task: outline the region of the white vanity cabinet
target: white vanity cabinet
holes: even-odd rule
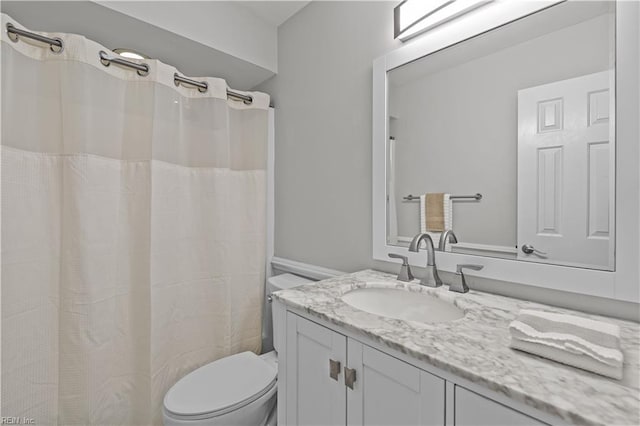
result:
[[[561,419],[537,412],[545,422],[531,416],[536,412],[506,398],[476,389],[471,391],[460,385],[468,386],[464,380],[445,372],[440,376],[429,372],[430,368],[417,361],[415,365],[404,355],[389,355],[395,351],[376,348],[361,342],[369,340],[328,324],[320,325],[324,321],[308,319],[279,305],[280,317],[286,328],[281,344],[279,376],[278,421],[280,425],[321,425],[326,426],[349,425],[421,425],[480,426],[484,425],[537,426],[552,424],[565,424]],[[498,400],[487,398],[485,394]]]
[[[346,425],[443,425],[445,421],[445,381],[416,367],[290,312],[287,315],[286,357],[286,425]]]

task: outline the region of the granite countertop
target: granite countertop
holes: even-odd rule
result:
[[[365,336],[375,341],[532,407],[559,417],[570,423],[596,425],[640,425],[640,324],[588,314],[491,294],[472,291],[462,294],[449,292],[448,287],[428,288],[418,284],[396,281],[393,275],[371,270],[366,270],[291,289],[275,292],[273,296],[287,306],[305,311],[311,315]],[[594,374],[509,348],[510,337],[507,325],[516,317],[519,310],[524,308],[571,314],[618,324],[621,328],[624,363],[624,378],[619,381]],[[341,300],[342,295],[355,288],[382,285],[426,293],[452,302],[465,312],[465,317],[451,322],[426,324],[382,317],[355,309]],[[386,284],[365,284],[374,282]]]

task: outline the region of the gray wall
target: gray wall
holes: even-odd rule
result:
[[[369,268],[392,272],[398,269],[398,264],[372,261],[371,171],[372,87],[372,61],[402,44],[393,40],[392,15],[393,8],[398,2],[316,2],[311,3],[278,29],[278,75],[255,88],[272,94],[276,109],[276,203],[275,256],[348,272]],[[498,293],[591,312],[626,318],[639,319],[638,304],[615,301],[475,278],[471,278],[468,285],[478,290]],[[443,279],[449,279],[449,274],[443,273]],[[420,268],[413,268],[420,275]]]
[[[371,213],[372,61],[401,44],[393,40],[393,8],[398,2],[318,2],[311,3],[278,29],[278,75],[256,88],[271,94],[276,108],[276,192],[275,255],[282,257],[344,271],[352,271],[375,266],[372,258]]]
[[[255,88],[271,94],[276,108],[276,193],[275,256],[345,271],[354,271],[369,267],[389,270],[395,268],[392,264],[372,261],[371,237],[371,137],[372,63],[374,59],[400,46],[400,42],[393,40],[393,9],[398,2],[312,2],[280,27],[278,35],[278,75]],[[608,63],[606,39],[598,41],[598,34],[588,35],[577,29],[571,38],[584,48],[593,45],[583,42],[585,37],[599,44],[595,51],[606,55],[578,54],[585,62],[572,61],[559,73],[542,66],[538,70],[522,58],[507,72],[494,73],[496,63],[506,62],[503,58],[484,57],[456,67],[458,74],[438,73],[440,85],[451,87],[451,82],[480,64],[485,71],[482,75],[508,82],[503,91],[512,92],[519,88],[605,69]],[[502,240],[486,241],[470,232],[460,232],[463,241],[515,246],[515,178],[504,179],[504,175],[515,175],[515,145],[509,150],[499,149],[500,157],[477,163],[499,171],[499,179],[480,185],[463,183],[451,187],[450,192],[484,192],[485,198],[480,205],[456,202],[456,227],[460,226],[460,215],[477,215],[479,206],[490,217],[496,216],[495,210],[505,212],[508,217],[499,220],[511,233],[492,230],[491,235],[504,236]],[[517,132],[510,126],[484,126],[494,129],[491,138],[508,145]],[[419,212],[415,203],[399,203],[399,218]],[[478,85],[477,76],[465,85],[465,90],[488,90],[488,82]],[[504,105],[510,111],[503,115],[515,125],[515,97]],[[567,45],[558,45],[547,57],[554,59],[567,53]],[[398,190],[398,196],[430,190],[407,186]],[[514,48],[501,51],[497,56],[523,55]],[[486,151],[481,144],[475,144],[474,158]],[[537,75],[530,71],[524,80],[512,77],[533,68]],[[486,99],[491,99],[490,95],[476,93]]]
[[[512,247],[516,246],[517,154],[517,90],[607,70],[614,66],[610,61],[610,46],[614,36],[613,16],[606,14],[470,61],[468,49],[457,49],[455,64],[432,70],[438,54],[411,64],[425,70],[415,79],[393,86],[398,71],[389,72],[390,112],[396,115],[396,171],[396,195],[399,236],[411,237],[419,232],[419,208],[417,202],[403,202],[402,197],[408,194],[422,194],[428,192],[447,192],[453,194],[474,194],[479,191],[484,197],[480,203],[455,201],[453,211],[454,229],[459,240],[464,242]]]

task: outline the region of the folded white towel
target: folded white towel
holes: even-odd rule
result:
[[[425,212],[426,194],[420,195],[420,232],[429,234],[436,245],[438,244],[441,233],[439,232],[428,232],[426,229],[426,219]],[[453,229],[453,216],[452,201],[449,194],[445,192],[443,201],[444,213],[444,230]],[[451,251],[451,244],[446,244],[446,251]]]
[[[620,346],[620,328],[615,325],[570,315],[553,313],[531,310],[521,310],[517,318],[509,326],[511,337],[511,347],[517,349],[529,352],[566,364],[571,365],[603,375],[618,379],[622,378],[623,356]]]
[[[566,351],[560,350],[541,344],[512,339],[511,346],[512,348],[536,355],[568,365],[618,380],[622,379],[622,368],[610,366],[599,362],[589,357],[567,353]]]

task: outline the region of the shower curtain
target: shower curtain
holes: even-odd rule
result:
[[[75,34],[47,34],[64,40],[64,51],[55,54],[47,45],[21,37],[14,43],[5,32],[7,22],[22,28],[8,16],[2,14],[2,242],[2,416],[30,417],[38,424],[85,425],[136,425],[161,424],[162,399],[168,388],[189,371],[218,358],[244,350],[259,351],[265,260],[265,172],[269,97],[262,93],[250,93],[253,103],[227,99],[225,80],[213,78],[198,79],[209,84],[205,94],[190,86],[174,85],[175,68],[154,60],[143,60],[150,68],[148,76],[139,76],[134,69],[100,62],[99,51],[107,48]]]

